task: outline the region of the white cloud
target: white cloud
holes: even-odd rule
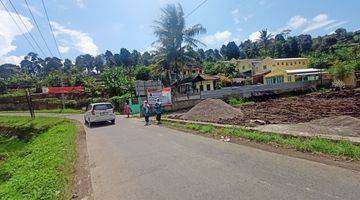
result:
[[[316,16],[315,16],[308,25],[302,32],[305,33],[313,31],[318,29],[323,28],[337,21],[329,19],[328,15],[324,14],[320,14]]]
[[[94,55],[98,54],[99,50],[97,46],[89,35],[90,34],[86,33],[80,31],[67,28],[63,26],[56,22],[52,21],[51,24],[54,29],[54,33],[56,37],[61,38],[60,41],[64,41],[70,40],[70,42],[65,42],[68,44],[72,44],[71,48],[75,48],[77,50],[82,53],[87,53],[93,55]]]
[[[202,40],[205,44],[210,45],[212,45],[220,42],[225,43],[230,41],[232,34],[230,31],[226,30],[222,32],[216,32],[216,33],[212,35],[208,35],[202,38]]]
[[[260,37],[260,33],[261,32],[257,31],[255,32],[254,32],[249,35],[249,39],[253,42],[257,41]]]
[[[14,43],[15,39],[23,34],[25,34],[25,30],[20,31],[16,26],[9,15],[5,10],[1,9],[0,10],[0,63],[4,63],[8,62],[16,64],[19,64],[19,61],[24,57],[22,56],[9,55],[12,51],[16,50],[17,46]],[[33,29],[33,25],[31,24],[30,19],[21,15],[20,16],[30,31]],[[21,24],[19,18],[15,17],[15,13],[10,12],[14,17],[18,24]],[[28,47],[30,52],[30,50],[31,50],[27,43],[24,42],[24,46]]]
[[[44,17],[44,14],[43,16],[42,12],[39,11],[36,7],[29,5],[29,9],[30,9],[32,13],[40,17]],[[26,4],[22,4],[22,6],[26,9],[27,9],[27,5]]]
[[[61,53],[65,53],[64,54],[69,52],[70,48],[71,47],[65,46],[59,46],[59,50]]]
[[[76,3],[79,8],[84,8],[85,6],[85,0],[76,0]]]
[[[335,23],[330,26],[329,25],[326,29],[328,30],[340,27],[340,26],[348,23],[348,21],[342,21]]]
[[[243,20],[246,22],[254,16],[253,14],[250,14],[245,16],[244,15]]]
[[[231,12],[235,25],[236,23],[237,25],[240,21],[240,13],[239,9],[236,9]]]
[[[287,29],[289,29],[293,30],[298,29],[306,25],[307,21],[307,19],[301,16],[298,15],[296,16],[291,17],[287,25]]]

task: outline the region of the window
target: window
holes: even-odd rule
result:
[[[290,61],[290,65],[293,65],[292,61],[291,63]]]
[[[290,76],[288,76],[288,82],[292,82],[292,77]]]
[[[208,91],[211,90],[211,85],[209,84],[207,84],[206,87]]]
[[[284,62],[282,62],[282,65],[284,65]]]
[[[286,62],[286,66],[288,66],[288,62]]]
[[[203,85],[200,85],[200,91],[203,91],[204,89]]]
[[[94,105],[93,111],[94,110],[104,110],[111,109],[114,107],[110,104],[101,104],[97,105]]]
[[[277,66],[278,65],[281,63],[277,62]]]
[[[303,61],[303,65],[305,65],[305,61]]]
[[[243,71],[245,68],[245,66],[242,66]]]

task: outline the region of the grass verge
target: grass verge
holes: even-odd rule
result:
[[[67,114],[81,114],[85,112],[82,110],[72,109],[68,108],[70,109],[47,109],[35,110],[35,113],[53,113],[58,114],[56,113],[62,114],[60,113]],[[28,111],[19,111],[13,110],[15,111],[0,111],[2,113],[9,113],[26,112],[30,112]]]
[[[246,139],[251,141],[279,146],[286,148],[296,149],[296,150],[304,152],[316,153],[320,153],[338,157],[343,157],[347,159],[356,160],[360,160],[360,146],[355,145],[350,142],[346,141],[335,141],[327,139],[316,137],[300,137],[288,136],[271,133],[265,133],[257,131],[246,130],[237,128],[223,128],[215,127],[211,125],[204,125],[189,123],[185,123],[164,121],[165,126],[195,131],[206,134],[214,134],[234,137]]]
[[[27,117],[9,116],[0,116],[0,126],[5,127],[8,132],[12,126],[17,128],[13,130],[26,130],[33,132],[30,139],[26,140],[21,139],[17,134],[27,134],[22,132],[9,134],[4,132],[0,128],[0,199],[70,199],[72,186],[74,164],[76,156],[76,126],[70,121],[66,119],[39,117],[33,121]]]

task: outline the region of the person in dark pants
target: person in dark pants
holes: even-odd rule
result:
[[[162,110],[162,106],[160,101],[158,97],[156,100],[156,102],[154,107],[155,109],[156,115],[156,119],[159,125],[160,123],[161,125],[161,118]]]
[[[150,112],[150,106],[147,101],[144,101],[144,105],[143,103],[142,109],[145,119],[146,124],[144,125],[146,126],[150,124],[149,122]]]

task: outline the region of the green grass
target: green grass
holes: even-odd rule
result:
[[[242,105],[252,104],[256,102],[254,102],[243,98],[230,97],[228,100],[228,103],[233,106]]]
[[[66,119],[39,117],[33,121],[27,117],[18,117],[0,116],[0,126],[13,127],[17,129],[29,130],[35,133],[30,140],[22,140],[17,137],[0,134],[0,199],[70,199],[73,176],[73,171],[76,154],[75,144],[76,134],[76,128],[74,124]]]
[[[49,113],[62,114],[60,113],[65,114],[80,114],[85,112],[83,110],[73,109],[68,108],[70,109],[49,109],[35,110],[35,113]],[[25,112],[30,112],[28,111],[19,111],[13,110],[15,111],[0,111],[0,112],[4,113],[8,113]]]
[[[215,127],[211,125],[204,125],[188,123],[170,122],[165,121],[164,124],[171,127],[186,129],[196,131],[203,133],[208,133],[242,138],[256,142],[268,144],[275,144],[287,148],[295,149],[302,152],[321,153],[339,157],[341,156],[350,159],[356,160],[360,160],[360,146],[355,145],[350,142],[346,141],[335,141],[327,139],[316,137],[301,137],[287,136],[271,133],[267,133],[256,131],[247,130],[236,128],[221,128]]]

